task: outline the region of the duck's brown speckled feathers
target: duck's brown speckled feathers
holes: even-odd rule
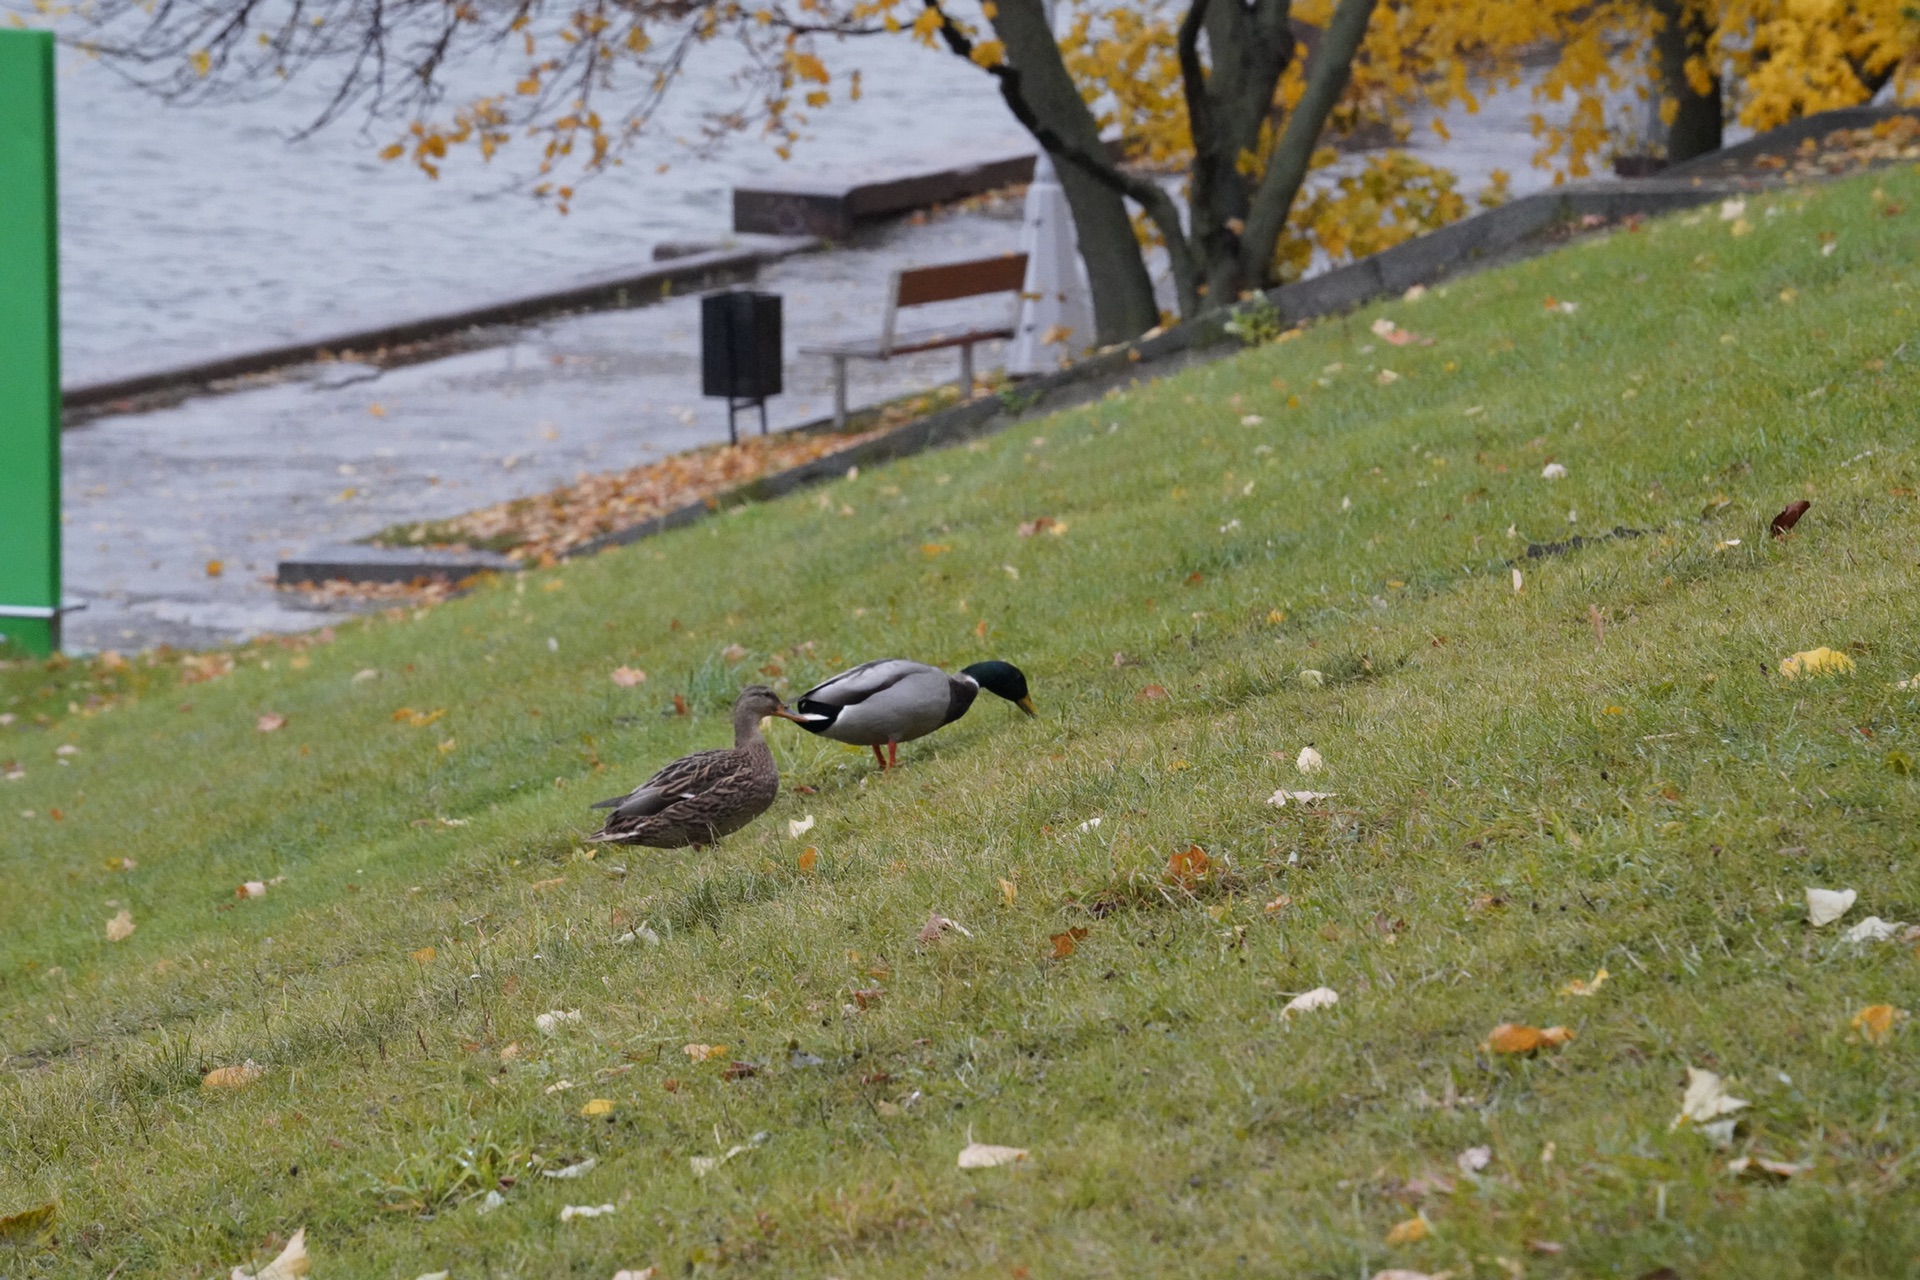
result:
[[[602,829],[587,838],[593,841],[671,848],[708,845],[746,825],[769,808],[778,794],[778,772],[773,756],[759,729],[760,721],[767,716],[794,718],[771,689],[756,685],[743,689],[733,709],[735,747],[698,752],[672,761],[630,793],[599,802],[592,807],[612,810]]]

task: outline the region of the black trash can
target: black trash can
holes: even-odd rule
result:
[[[737,442],[734,413],[740,407],[759,406],[763,436],[767,430],[765,400],[783,391],[782,298],[776,294],[740,290],[707,295],[702,300],[702,361],[703,395],[728,399],[730,440]]]

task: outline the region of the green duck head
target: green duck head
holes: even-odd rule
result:
[[[971,677],[982,688],[1012,702],[1030,717],[1037,714],[1031,699],[1027,680],[1023,672],[1015,666],[1003,661],[991,660],[973,664],[963,669],[961,674]]]

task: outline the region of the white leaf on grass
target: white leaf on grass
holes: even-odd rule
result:
[[[1338,793],[1309,791],[1293,791],[1282,789],[1273,793],[1268,802],[1272,807],[1285,808],[1290,803],[1302,805],[1311,804],[1336,797]]]
[[[1727,1091],[1723,1080],[1717,1073],[1689,1066],[1687,1084],[1680,1113],[1670,1125],[1670,1129],[1678,1129],[1684,1124],[1695,1125],[1717,1141],[1730,1140],[1735,1121],[1720,1118],[1750,1106],[1747,1101],[1733,1097]]]
[[[1282,1016],[1287,1017],[1297,1013],[1333,1006],[1338,1003],[1339,998],[1337,992],[1327,987],[1319,987],[1295,997],[1282,1009]]]
[[[231,1280],[296,1280],[310,1274],[311,1266],[304,1242],[304,1226],[296,1231],[280,1254],[268,1264],[256,1271],[243,1267],[234,1267],[231,1271]]]
[[[428,1273],[424,1273],[416,1278],[416,1280],[450,1280],[451,1272],[446,1270]]]
[[[1095,816],[1084,821],[1077,825],[1076,833],[1087,833],[1097,829],[1102,823],[1103,817]]]
[[[120,942],[130,937],[137,927],[132,918],[130,910],[122,909],[106,923],[105,930],[107,939],[111,942]]]
[[[1456,1160],[1456,1165],[1463,1173],[1474,1174],[1486,1169],[1491,1163],[1493,1154],[1490,1146],[1481,1145],[1469,1148],[1459,1154]]]
[[[1300,773],[1310,775],[1321,771],[1324,767],[1324,760],[1322,756],[1311,744],[1302,748],[1296,759],[1296,768]]]
[[[1731,222],[1743,216],[1746,209],[1746,201],[1741,198],[1730,198],[1722,202],[1719,213],[1721,220]]]
[[[476,1205],[475,1210],[476,1214],[484,1216],[501,1207],[505,1204],[505,1199],[498,1190],[490,1190]]]
[[[1392,1268],[1372,1273],[1372,1280],[1447,1280],[1451,1272],[1429,1273],[1400,1268]]]
[[[1523,576],[1520,570],[1517,567],[1512,570],[1511,575],[1512,589],[1515,594],[1521,593],[1524,585]]]
[[[1541,477],[1547,480],[1557,480],[1566,478],[1569,472],[1563,464],[1556,462],[1549,462],[1542,468]]]
[[[1743,1156],[1727,1162],[1727,1172],[1737,1177],[1751,1173],[1770,1175],[1775,1178],[1786,1179],[1811,1170],[1814,1166],[1811,1161],[1797,1163],[1781,1161],[1757,1156]]]
[[[657,946],[661,944],[661,938],[649,925],[641,924],[626,933],[614,939],[615,944],[629,944],[639,942]]]
[[[655,1265],[640,1269],[621,1269],[614,1274],[612,1280],[657,1280],[658,1269]]]
[[[1887,922],[1876,916],[1869,916],[1848,930],[1845,937],[1848,942],[1859,944],[1890,941],[1899,936],[1907,927],[1906,922]]]
[[[610,1202],[596,1206],[588,1205],[573,1205],[563,1206],[558,1219],[564,1223],[576,1218],[590,1218],[614,1214],[618,1207]]]
[[[695,1177],[704,1177],[711,1172],[739,1155],[751,1151],[752,1147],[748,1145],[733,1145],[722,1155],[717,1157],[705,1156],[690,1157],[690,1164]]]
[[[1303,686],[1314,688],[1324,687],[1325,680],[1324,673],[1315,669],[1303,669],[1298,673],[1298,678]]]
[[[1836,891],[1813,888],[1806,888],[1805,893],[1809,924],[1815,927],[1822,927],[1839,919],[1849,911],[1857,899],[1857,892],[1851,889]]]
[[[809,813],[802,818],[789,820],[788,827],[790,838],[797,838],[809,831],[815,826],[815,818]]]
[[[1030,1154],[1026,1149],[1013,1147],[970,1142],[959,1152],[957,1164],[960,1169],[966,1170],[997,1167],[1027,1160]]]
[[[544,1034],[554,1035],[564,1023],[581,1021],[582,1015],[580,1011],[553,1010],[537,1016],[535,1020],[536,1027]]]
[[[547,1169],[540,1171],[543,1177],[554,1179],[572,1179],[581,1177],[593,1170],[597,1164],[597,1158],[589,1157],[574,1164],[558,1169]]]

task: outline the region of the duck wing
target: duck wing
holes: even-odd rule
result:
[[[677,801],[694,801],[726,783],[729,778],[750,768],[735,749],[715,749],[691,754],[672,761],[631,792],[594,803],[592,809],[613,809],[608,826],[658,814]]]
[[[873,745],[914,740],[950,721],[955,699],[955,678],[929,664],[894,658],[865,663],[837,676],[801,696],[795,705],[804,726],[814,733],[854,745]],[[977,688],[970,679],[962,681],[972,690]]]
[[[897,658],[888,658],[863,663],[839,674],[803,693],[794,706],[803,713],[828,714],[847,707],[860,705],[916,677],[934,676],[944,680],[945,673],[930,665]]]

